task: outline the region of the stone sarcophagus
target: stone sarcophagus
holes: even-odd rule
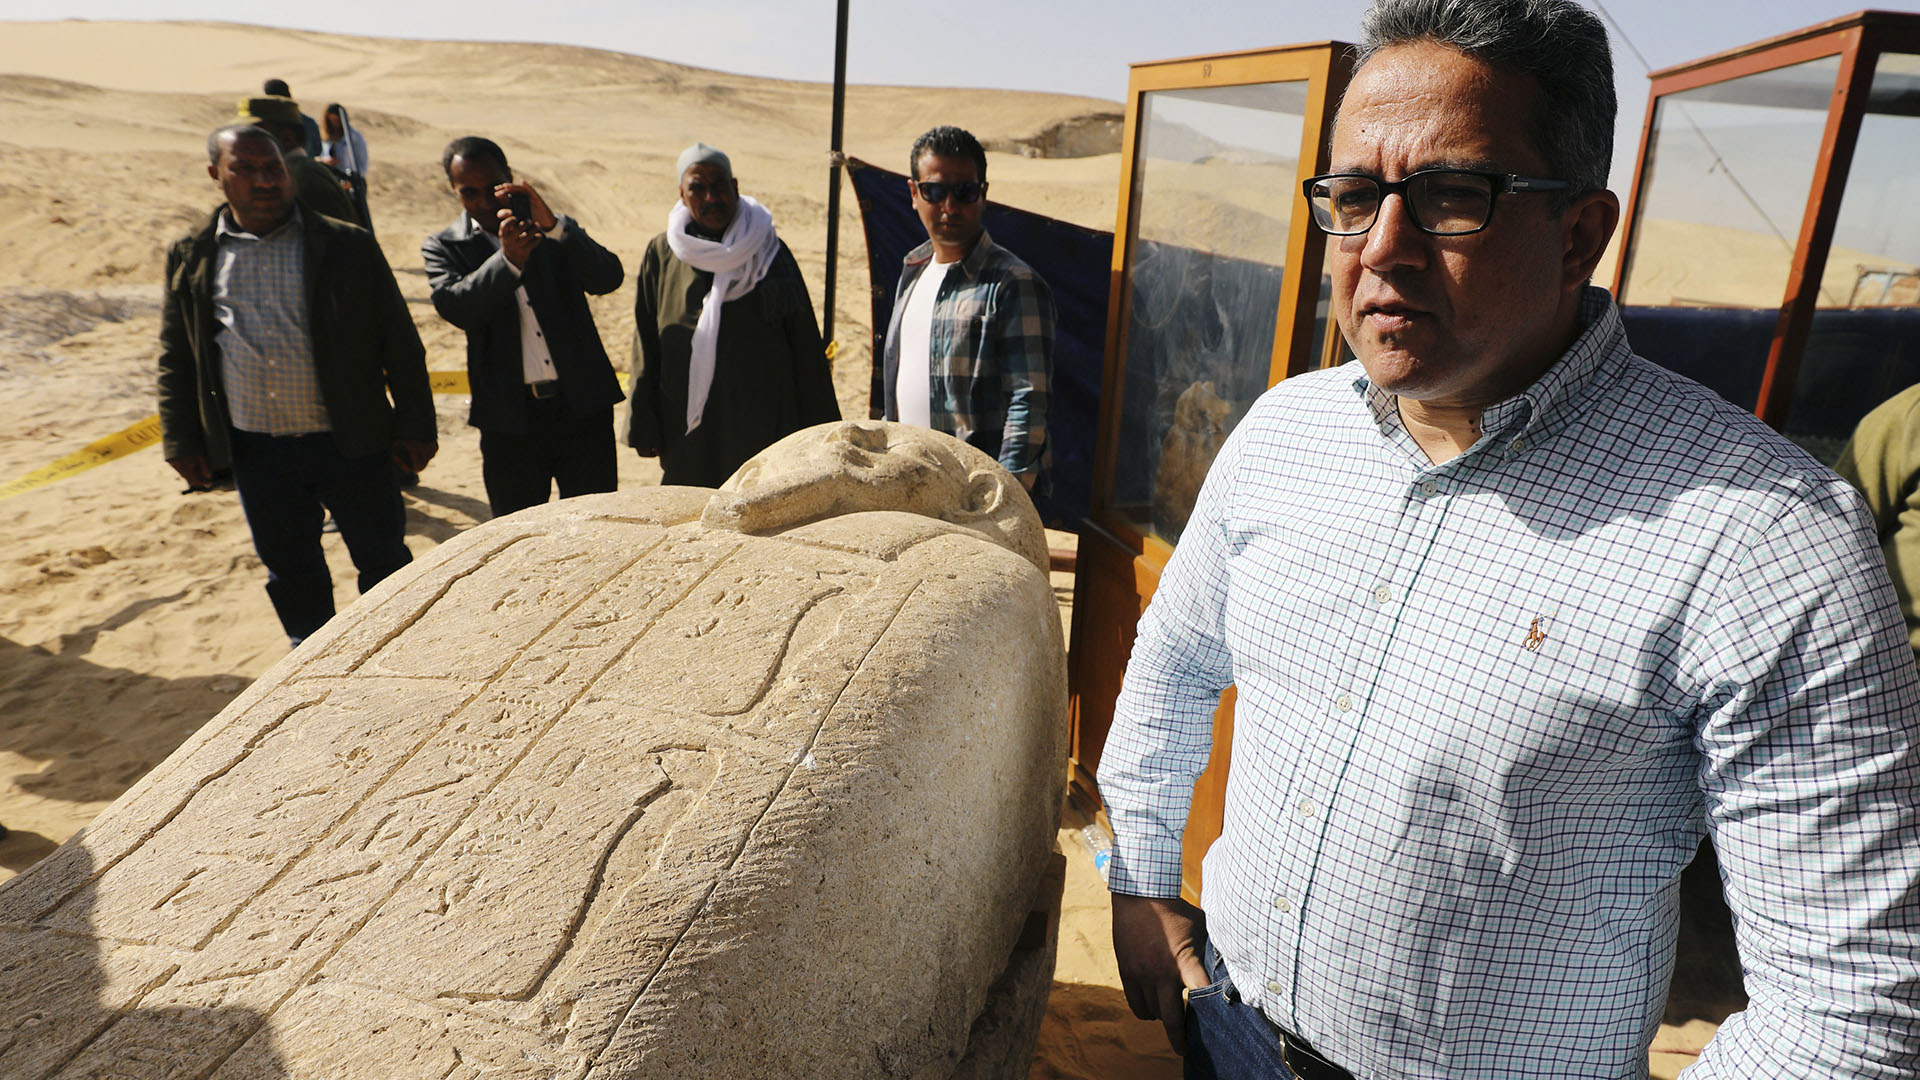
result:
[[[1064,656],[1041,526],[1024,494],[990,459],[951,438],[897,425],[844,422],[798,432],[751,462],[720,493],[670,487],[565,501],[492,522],[451,541],[365,597],[278,665],[64,847],[0,888],[0,1075],[9,1078],[563,1078],[1024,1076],[1025,1056],[982,1041],[1032,1039],[1052,962],[1015,949],[1053,849],[1064,748]]]

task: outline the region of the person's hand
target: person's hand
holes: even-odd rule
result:
[[[503,254],[515,267],[523,269],[534,248],[545,239],[544,233],[532,224],[514,218],[509,209],[500,209],[499,214],[500,225],[498,234]]]
[[[187,482],[189,491],[209,491],[213,489],[212,471],[208,459],[203,455],[190,455],[186,457],[167,459],[167,463]]]
[[[392,444],[392,456],[395,461],[415,474],[421,473],[437,452],[437,441],[430,441],[396,438]]]
[[[1135,897],[1112,894],[1113,938],[1115,955],[1128,1003],[1136,1017],[1145,1020],[1160,1019],[1175,1053],[1185,1053],[1185,1005],[1183,990],[1203,988],[1209,981],[1196,946],[1204,916],[1184,900]]]
[[[509,194],[523,193],[529,196],[530,210],[533,225],[543,232],[550,231],[558,225],[557,218],[531,183],[524,181],[516,181],[495,186],[494,194],[504,203]]]

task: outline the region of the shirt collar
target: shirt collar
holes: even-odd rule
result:
[[[246,231],[233,219],[230,207],[222,206],[216,217],[216,238],[220,240],[231,239],[242,239],[261,240],[272,239],[281,235],[289,228],[298,228],[304,223],[299,204],[296,200],[293,206],[293,212],[285,222],[264,236]]]
[[[1567,427],[1582,415],[1582,404],[1605,373],[1618,368],[1631,353],[1618,310],[1606,289],[1587,285],[1581,295],[1578,317],[1585,330],[1549,370],[1519,393],[1486,409],[1482,415],[1483,437],[1476,446],[1506,446],[1522,438],[1535,444]],[[1399,424],[1396,395],[1372,385],[1357,362],[1353,389],[1369,407],[1377,426],[1386,431]]]
[[[978,241],[970,252],[955,265],[950,264],[947,272],[952,275],[956,269],[968,280],[978,278],[996,245],[984,228]],[[909,266],[931,263],[933,255],[932,241],[928,240],[909,252],[904,261]]]

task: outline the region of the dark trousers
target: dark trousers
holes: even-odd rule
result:
[[[332,581],[320,540],[325,511],[330,510],[358,573],[358,587],[363,593],[412,559],[404,541],[405,513],[386,452],[354,458],[340,454],[330,433],[276,437],[236,430],[232,434],[233,476],[256,550],[268,573],[267,591],[288,637],[296,646],[334,614]]]
[[[528,430],[524,435],[482,430],[480,439],[484,482],[492,514],[497,517],[547,502],[553,485],[557,484],[561,498],[617,490],[617,471],[611,407],[582,417],[569,412],[560,396],[528,400]]]
[[[1269,1080],[1299,1077],[1303,1080],[1353,1080],[1349,1074],[1319,1057],[1301,1041],[1287,1038],[1258,1008],[1242,1001],[1223,960],[1209,939],[1202,950],[1209,986],[1189,992],[1183,1072],[1185,1080]]]

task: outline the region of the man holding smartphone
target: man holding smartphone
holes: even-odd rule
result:
[[[467,333],[467,361],[471,398],[469,424],[480,429],[483,476],[492,513],[497,516],[546,502],[556,483],[561,497],[616,490],[617,480],[611,407],[623,397],[585,297],[614,292],[625,277],[620,259],[593,240],[572,217],[555,214],[530,183],[515,181],[502,149],[489,139],[470,135],[454,141],[443,152],[443,168],[463,210],[459,220],[423,242],[423,254],[437,312]]]

